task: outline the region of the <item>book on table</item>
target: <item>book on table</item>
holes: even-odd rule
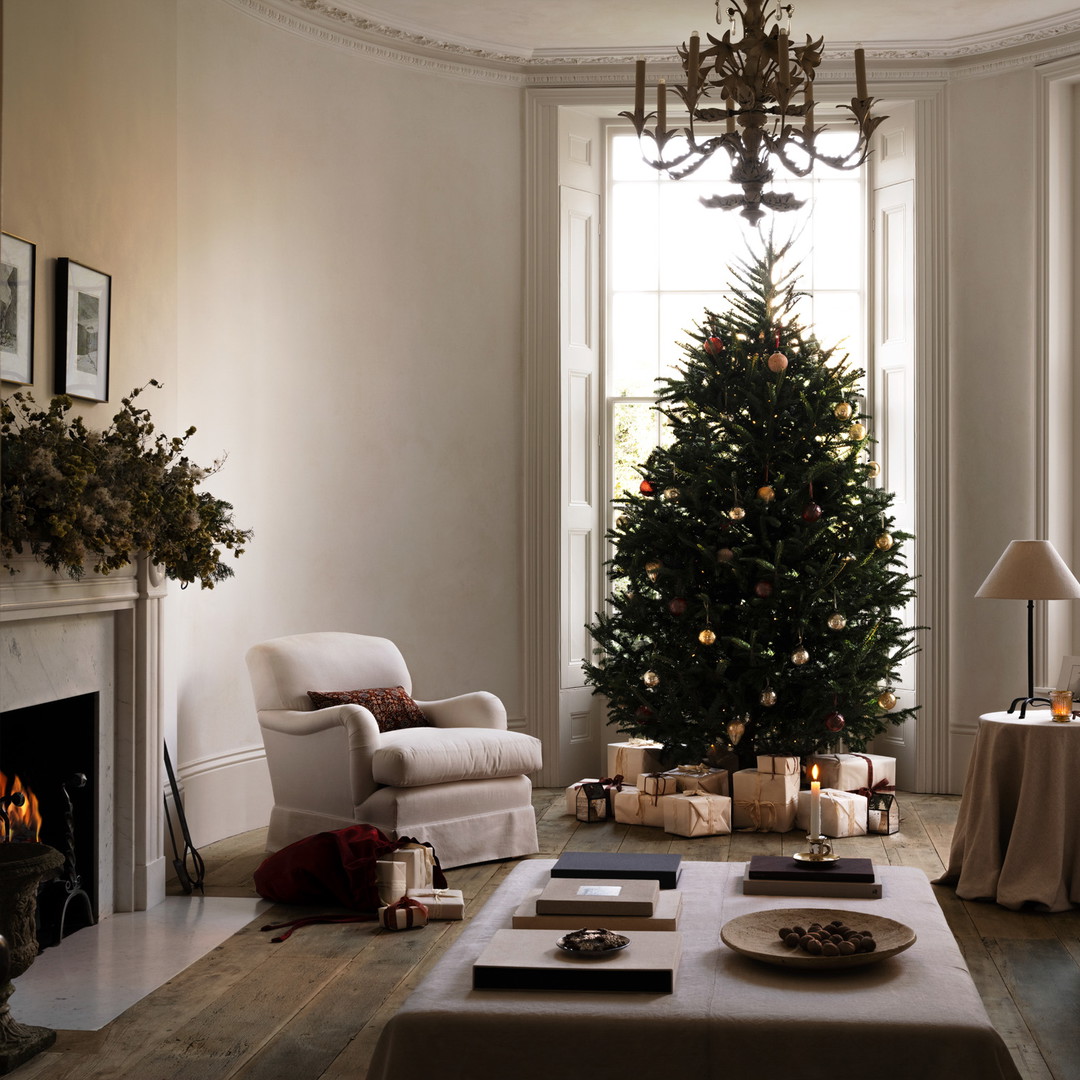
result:
[[[660,893],[659,883],[654,879],[599,879],[552,877],[536,900],[536,914],[551,915],[559,914],[651,916]]]
[[[742,890],[744,895],[821,897],[859,899],[880,899],[883,894],[882,882],[797,880],[785,879],[754,879],[744,876],[742,880]]]
[[[658,881],[661,889],[671,889],[677,887],[682,855],[663,853],[622,853],[569,851],[562,854],[551,871],[551,877],[610,879],[650,879]]]
[[[800,862],[788,856],[755,855],[750,858],[746,874],[748,880],[769,880],[835,882],[875,882],[876,876],[872,860],[868,858],[841,858],[832,863]]]
[[[652,916],[640,916],[584,914],[538,914],[535,904],[541,890],[533,890],[513,913],[511,924],[514,929],[542,929],[568,931],[582,928],[595,929],[601,928],[621,932],[653,932],[677,930],[684,895],[678,890],[660,890]]]

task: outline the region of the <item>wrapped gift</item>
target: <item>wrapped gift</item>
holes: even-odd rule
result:
[[[420,890],[408,895],[413,899],[417,900],[425,907],[428,920],[462,920],[464,916],[464,900],[462,890],[446,889]]]
[[[798,775],[765,773],[756,769],[744,769],[733,774],[732,823],[734,828],[768,832],[787,832],[794,826],[800,781]]]
[[[692,766],[680,766],[664,774],[675,779],[678,792],[701,791],[711,794],[730,796],[729,772],[725,769],[713,768],[706,765],[696,765]]]
[[[641,825],[663,828],[664,822],[664,805],[666,800],[675,796],[651,796],[635,791],[625,791],[612,794],[612,801],[615,819],[618,823]]]
[[[612,791],[635,790],[632,786],[624,783],[621,775],[603,778],[586,778],[575,783],[565,789],[565,800],[566,814],[577,814],[577,796],[579,788],[585,783],[599,783],[604,785],[607,790],[610,817],[610,795]]]
[[[640,774],[663,771],[659,756],[663,749],[663,744],[642,739],[631,739],[624,742],[607,744],[607,772],[609,776],[621,775],[625,777],[636,777]]]
[[[406,871],[406,889],[399,896],[405,892],[433,888],[434,857],[431,848],[424,845],[411,843],[404,845],[385,857],[388,859],[403,864]]]
[[[854,791],[867,796],[891,791],[895,788],[896,759],[882,755],[847,753],[843,754],[821,754],[808,756],[806,765],[808,771],[815,762],[819,768],[819,779],[823,788],[834,788],[846,791]]]
[[[867,822],[867,832],[873,834],[881,834],[887,835],[899,832],[899,808],[895,795],[879,792],[868,797]]]
[[[597,822],[607,820],[609,811],[608,792],[604,785],[598,782],[584,782],[577,788],[576,803],[576,816],[578,821],[587,822]]]
[[[731,833],[731,799],[726,796],[710,794],[700,791],[691,791],[686,793],[669,796],[663,800],[665,832],[686,837],[708,836]]]
[[[800,776],[800,760],[798,756],[782,755],[757,755],[757,770],[762,774]]]
[[[866,835],[867,830],[867,798],[856,793],[833,789],[822,789],[820,794],[821,835],[834,838]],[[811,791],[803,790],[798,793],[796,825],[800,830],[809,831]]]
[[[388,859],[376,861],[376,883],[380,901],[384,905],[392,904],[405,895],[407,890],[407,869],[404,863]]]
[[[428,914],[426,907],[419,900],[409,897],[403,897],[392,904],[380,907],[378,913],[379,922],[387,930],[396,931],[422,927],[426,925]]]
[[[636,786],[639,793],[653,797],[672,795],[678,793],[678,784],[676,779],[669,774],[661,772],[641,773],[637,778]]]

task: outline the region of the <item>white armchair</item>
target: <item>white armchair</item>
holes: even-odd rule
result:
[[[253,646],[246,655],[274,796],[266,849],[273,851],[307,835],[359,823],[372,824],[392,837],[407,836],[433,844],[443,868],[529,854],[539,850],[529,775],[542,767],[539,739],[507,730],[506,711],[499,698],[480,691],[444,700],[417,702],[430,725],[383,732],[370,709],[351,703],[315,710],[307,691],[327,692],[402,686],[411,695],[412,680],[399,649],[387,639],[348,633],[321,632],[279,638]]]

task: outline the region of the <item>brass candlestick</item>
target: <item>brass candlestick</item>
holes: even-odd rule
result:
[[[816,835],[808,834],[806,838],[809,850],[795,853],[793,857],[796,861],[816,863],[830,863],[838,861],[840,857],[833,853],[829,838],[823,835]]]

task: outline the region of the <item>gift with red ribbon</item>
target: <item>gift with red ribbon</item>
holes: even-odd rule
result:
[[[428,911],[425,905],[412,897],[404,897],[394,903],[381,907],[378,914],[380,924],[387,930],[396,931],[423,927],[427,924]]]

